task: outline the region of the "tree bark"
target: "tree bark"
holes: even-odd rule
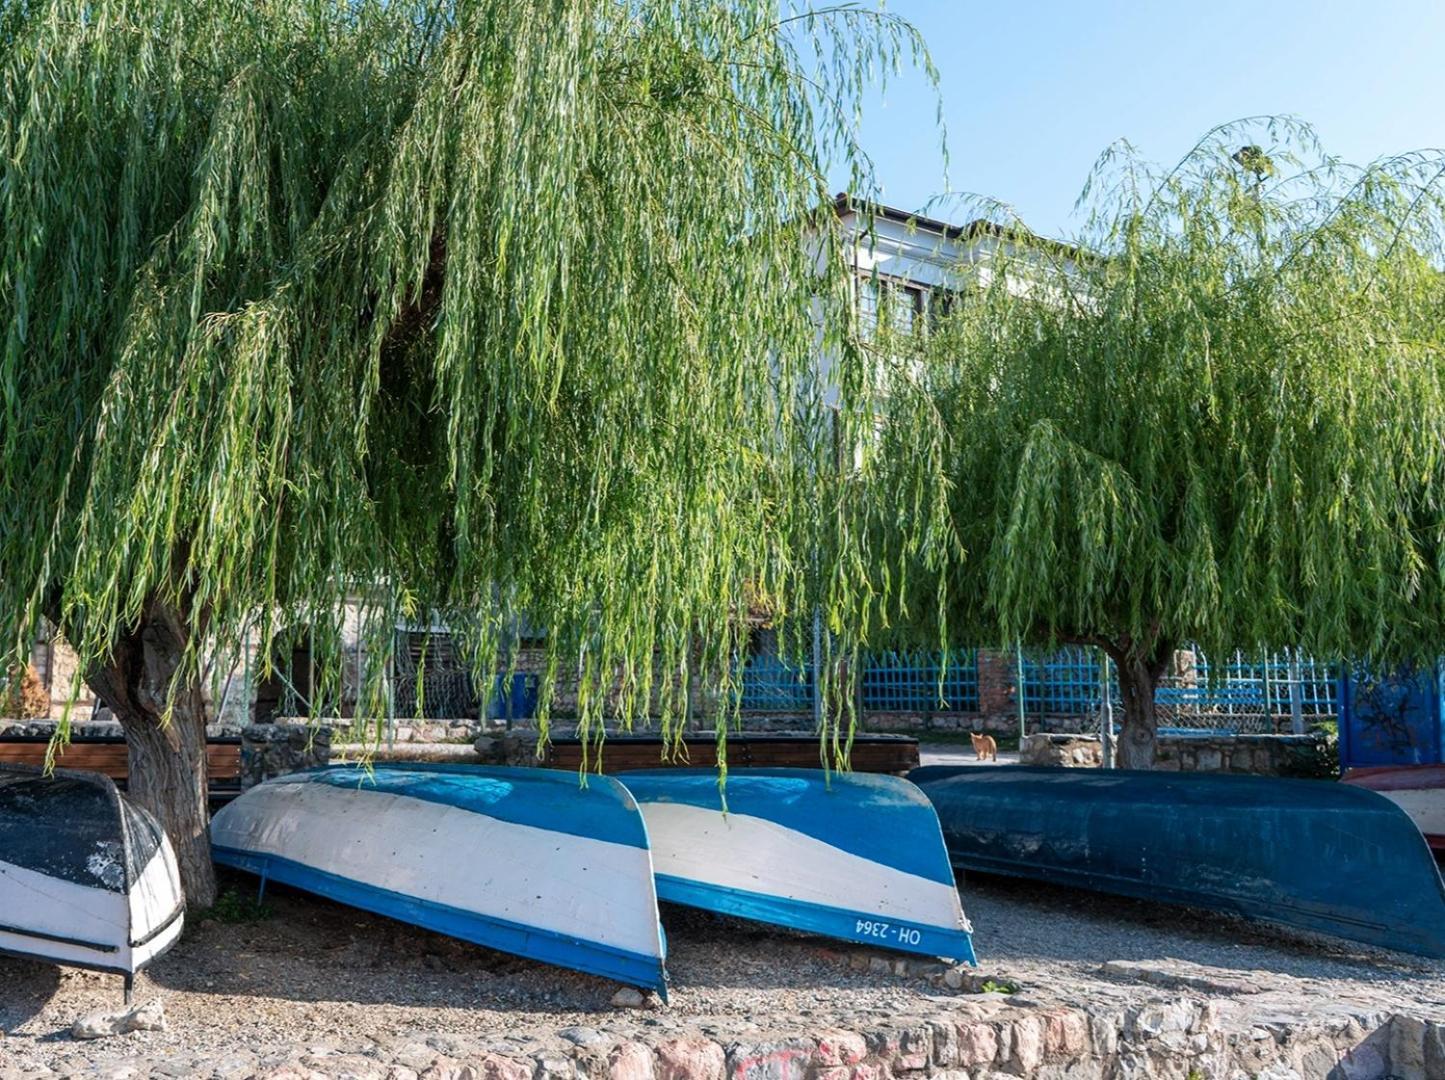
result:
[[[1155,690],[1172,650],[1172,646],[1156,645],[1149,656],[1142,656],[1134,650],[1125,648],[1106,648],[1116,663],[1122,701],[1123,719],[1117,749],[1117,764],[1122,769],[1151,769],[1155,766],[1157,749],[1157,717],[1155,703]]]
[[[115,643],[108,661],[87,673],[87,682],[114,712],[125,734],[128,754],[128,798],[154,815],[172,841],[188,907],[195,910],[211,907],[216,898],[216,882],[208,835],[208,783],[206,749],[206,711],[200,684],[173,686],[190,634],[180,614],[157,599],[148,600],[140,621]]]

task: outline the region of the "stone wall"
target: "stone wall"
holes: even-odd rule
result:
[[[1032,1007],[983,993],[929,1015],[863,1019],[848,1026],[800,1025],[790,1030],[719,1030],[717,1025],[682,1027],[656,1019],[650,1024],[571,1026],[545,1037],[490,1037],[484,1032],[462,1032],[379,1041],[363,1053],[339,1053],[323,1044],[294,1051],[251,1056],[255,1069],[233,1073],[271,1080],[359,1077],[395,1080],[730,1080],[1162,1080],[1316,1080],[1439,1080],[1445,1073],[1445,1024],[1398,1015],[1360,1016],[1343,1011],[1333,1019],[1305,1027],[1280,1020],[1261,1027],[1224,1022],[1216,1002],[1177,998],[1137,1006]],[[148,1074],[161,1062],[135,1058]],[[187,1060],[168,1047],[166,1064]]]
[[[1267,776],[1295,776],[1318,775],[1320,763],[1328,761],[1332,752],[1327,737],[1322,734],[1302,735],[1220,735],[1158,736],[1156,770],[1245,774]],[[1030,734],[1021,745],[1020,762],[1026,764],[1083,767],[1098,767],[1101,762],[1101,747],[1098,735],[1079,735],[1055,732]]]
[[[270,779],[300,770],[327,765],[330,760],[331,728],[323,726],[269,723],[249,725],[241,731],[240,787],[244,790]]]
[[[1099,767],[1102,763],[1101,740],[1096,736],[1082,736],[1066,733],[1035,733],[1025,737],[1020,746],[1020,764],[1062,767]]]

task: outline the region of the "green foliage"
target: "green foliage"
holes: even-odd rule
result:
[[[999,993],[1012,995],[1018,993],[1020,989],[1018,984],[1008,980],[999,980],[990,978],[984,981],[979,988],[979,992],[986,993]]]
[[[253,894],[250,890],[243,890],[236,887],[229,887],[220,893],[215,902],[206,912],[205,916],[225,924],[244,925],[268,920],[273,914],[272,908]]]
[[[1080,202],[1087,223],[1076,249],[1037,240],[1016,224],[989,239],[967,298],[922,347],[922,362],[890,369],[890,402],[877,459],[881,487],[902,490],[934,463],[947,480],[947,523],[954,541],[914,555],[913,616],[939,613],[932,630],[956,641],[1092,642],[1143,668],[1187,640],[1218,656],[1238,647],[1297,645],[1316,656],[1434,656],[1445,638],[1445,363],[1445,281],[1441,275],[1441,155],[1411,154],[1355,169],[1321,154],[1309,129],[1292,121],[1244,121],[1214,130],[1172,170],[1153,169],[1123,145],[1104,155]],[[871,530],[877,546],[895,543],[881,517]]]
[[[252,2],[0,0],[0,641],[17,653],[44,612],[54,617],[89,666],[157,600],[179,611],[191,645],[179,681],[200,682],[203,645],[226,656],[250,634],[266,657],[285,654],[299,626],[315,648],[317,698],[335,700],[342,601],[360,597],[367,648],[362,714],[385,714],[384,678],[398,620],[443,620],[465,633],[477,672],[490,672],[522,615],[549,634],[544,713],[557,670],[580,670],[583,730],[593,730],[606,700],[629,718],[660,699],[666,728],[693,677],[727,680],[750,599],[762,597],[780,618],[825,602],[832,623],[853,626],[863,560],[825,485],[830,446],[813,359],[820,329],[847,389],[862,385],[836,220],[822,213],[825,168],[841,160],[865,188],[868,167],[851,140],[858,100],[871,79],[927,57],[907,23],[851,6],[781,16],[771,0],[461,0]]]
[[[1319,740],[1306,747],[1302,747],[1287,753],[1281,762],[1279,771],[1281,776],[1304,779],[1339,780],[1340,766],[1337,721],[1328,721],[1312,724],[1310,733]]]

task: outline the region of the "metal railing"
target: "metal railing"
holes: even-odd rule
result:
[[[1174,666],[1160,679],[1155,698],[1161,729],[1250,733],[1266,733],[1292,729],[1338,715],[1338,666],[1285,650],[1258,654],[1236,653],[1214,671],[1203,652],[1186,649],[1176,653]],[[1022,653],[1019,659],[1020,693],[1024,712],[1029,715],[1079,716],[1099,713],[1102,704],[1101,653],[1097,649],[1069,646],[1045,655]],[[1110,695],[1116,714],[1120,704],[1119,689],[1112,661],[1108,662]]]
[[[814,699],[814,682],[811,664],[792,665],[775,655],[763,654],[749,657],[744,664],[740,682],[740,709],[745,712],[790,712],[811,710]]]
[[[980,702],[977,651],[972,648],[946,651],[934,650],[911,653],[886,652],[866,655],[860,673],[861,708],[866,712],[894,712],[917,713],[950,712],[977,713]]]

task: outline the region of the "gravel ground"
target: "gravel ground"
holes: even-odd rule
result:
[[[755,1031],[857,1026],[944,1007],[956,997],[925,979],[858,971],[859,949],[678,908],[664,908],[673,988],[667,1009],[620,1012],[609,1005],[615,984],[486,950],[278,887],[269,895],[270,917],[252,923],[195,922],[177,947],[137,982],[137,1000],[162,999],[169,1029],[99,1044],[74,1043],[67,1030],[78,1014],[119,1005],[120,979],[0,957],[0,1075],[24,1075],[43,1066],[83,1076],[117,1043],[177,1062],[170,1075],[188,1076],[197,1061],[253,1060],[264,1051],[316,1045],[354,1054],[419,1038],[486,1037],[515,1050],[579,1025],[631,1036],[693,1030],[723,1041]],[[983,969],[1019,983],[1021,999],[1042,1004],[1123,1005],[1157,999],[1158,987],[1104,977],[1098,969],[1107,960],[1182,961],[1250,979],[1260,991],[1229,1004],[1270,1018],[1346,1007],[1445,1019],[1445,963],[1423,961],[1218,915],[979,875],[964,882],[963,894]],[[250,889],[251,879],[227,878],[237,889]]]

